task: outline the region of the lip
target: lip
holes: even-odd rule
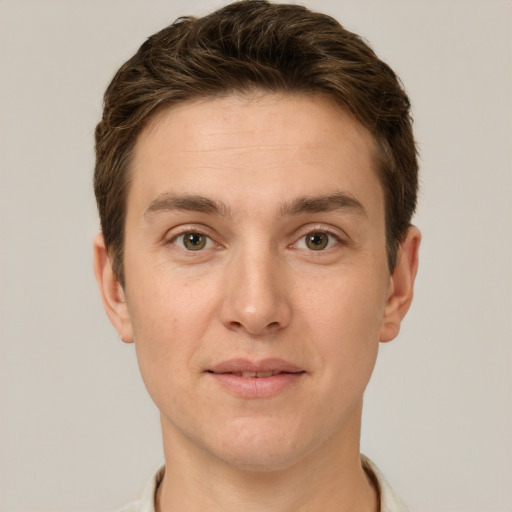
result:
[[[259,398],[268,398],[277,395],[298,382],[305,374],[305,370],[285,360],[273,358],[256,361],[252,361],[245,359],[232,359],[216,364],[206,372],[216,383],[231,394],[237,397],[250,399]],[[268,376],[242,376],[241,373],[269,373],[273,374]]]
[[[296,373],[304,371],[302,368],[300,368],[293,364],[281,359],[275,358],[270,358],[258,361],[252,361],[241,358],[231,359],[217,364],[211,368],[208,369],[208,371],[215,374],[244,372],[262,372],[277,371],[291,373]]]

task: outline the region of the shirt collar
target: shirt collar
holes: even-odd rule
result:
[[[383,475],[374,463],[369,459],[363,455],[361,455],[362,464],[364,469],[377,486],[380,497],[380,512],[407,512],[407,509],[403,503],[393,491]],[[157,488],[163,478],[165,470],[165,466],[161,466],[153,475],[146,485],[141,498],[139,502],[122,510],[121,512],[155,512],[155,500]]]

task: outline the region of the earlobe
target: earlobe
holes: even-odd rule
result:
[[[411,304],[413,296],[415,278],[417,273],[419,256],[419,247],[421,239],[421,233],[415,226],[411,226],[408,230],[404,239],[400,246],[397,257],[397,262],[394,271],[390,278],[390,285],[380,332],[380,342],[387,342],[393,340],[399,333],[401,322],[405,316]]]
[[[113,270],[110,257],[104,241],[103,235],[100,233],[95,237],[93,245],[94,255],[94,268],[96,279],[102,300],[104,308],[112,324],[117,331],[122,341],[129,343],[134,342],[132,327],[128,309],[125,299],[124,291],[117,278]]]

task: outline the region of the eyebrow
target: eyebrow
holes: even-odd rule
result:
[[[303,213],[317,213],[340,210],[346,211],[367,217],[367,213],[362,203],[350,194],[343,192],[337,192],[332,194],[316,196],[302,196],[295,199],[282,205],[280,211],[280,216],[291,216]],[[144,217],[150,217],[157,213],[180,210],[185,211],[192,211],[215,215],[219,215],[225,217],[231,217],[231,212],[229,206],[219,201],[204,196],[196,195],[177,195],[170,193],[163,193],[150,203],[144,214]]]
[[[226,217],[230,216],[230,210],[228,206],[220,202],[203,196],[195,195],[176,195],[169,193],[163,193],[150,203],[144,214],[145,217],[149,217],[156,213],[162,212],[179,210],[200,212],[208,214],[220,215]]]
[[[281,215],[285,216],[296,215],[302,213],[317,213],[341,210],[368,217],[366,210],[361,202],[349,193],[343,192],[337,192],[329,195],[313,196],[303,196],[283,205],[281,209]]]

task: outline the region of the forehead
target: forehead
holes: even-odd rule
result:
[[[132,167],[133,176],[129,194],[141,209],[163,192],[229,195],[230,201],[235,203],[238,197],[242,207],[249,192],[253,195],[259,193],[267,204],[271,198],[282,201],[295,195],[326,193],[342,188],[358,196],[362,202],[373,200],[363,196],[381,193],[375,167],[375,143],[370,133],[350,115],[328,98],[311,95],[255,93],[248,95],[232,95],[187,102],[160,112],[141,133],[136,143]]]
[[[294,93],[272,93],[256,90],[187,101],[165,108],[156,115],[141,132],[136,143],[136,153],[141,153],[140,148],[147,145],[148,140],[169,135],[163,131],[179,128],[172,134],[175,142],[184,149],[211,150],[229,149],[236,145],[249,145],[267,140],[270,146],[289,143],[296,145],[300,143],[309,148],[319,142],[329,143],[333,139],[345,138],[345,144],[359,144],[359,148],[373,154],[376,148],[373,138],[367,129],[342,107],[329,97],[318,94]],[[254,142],[253,137],[257,132],[259,139]],[[192,132],[197,135],[191,139]],[[302,132],[303,138],[298,137]]]

